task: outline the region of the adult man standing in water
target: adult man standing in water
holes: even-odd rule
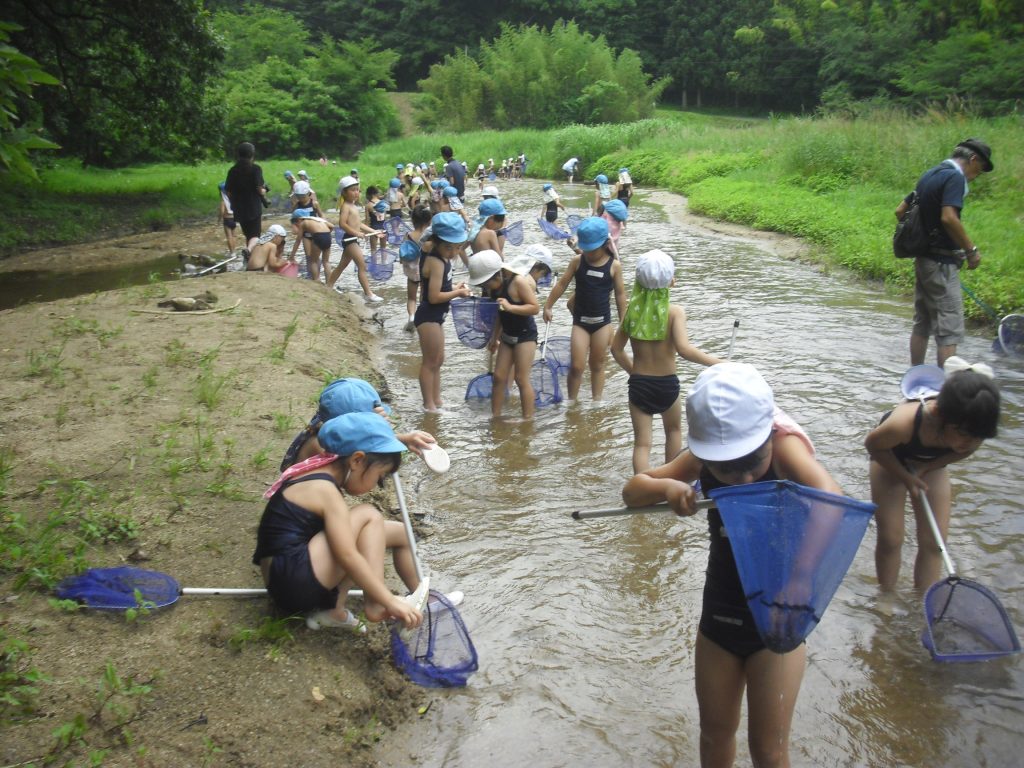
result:
[[[225,191],[228,196],[237,222],[242,229],[245,240],[244,259],[248,260],[249,252],[262,233],[262,217],[263,207],[269,205],[266,196],[269,190],[264,180],[261,167],[254,163],[255,150],[254,145],[248,142],[241,142],[236,149],[237,162],[228,172],[225,184]]]
[[[446,145],[441,148],[441,153],[444,160],[445,160],[444,173],[450,184],[456,188],[458,197],[463,203],[465,200],[465,184],[466,170],[460,162],[454,159],[452,147]]]
[[[924,363],[930,335],[934,334],[937,346],[937,364],[941,367],[947,358],[956,354],[957,346],[964,336],[963,303],[959,271],[965,261],[969,270],[977,268],[981,260],[980,251],[968,235],[959,217],[969,183],[982,173],[993,171],[990,146],[978,139],[970,138],[958,143],[949,159],[925,172],[918,181],[915,191],[902,202],[894,213],[901,220],[916,194],[924,227],[932,234],[931,246],[927,255],[915,257],[915,283],[914,322],[910,343],[911,365]]]

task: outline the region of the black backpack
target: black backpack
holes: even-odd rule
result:
[[[912,258],[928,255],[932,245],[932,233],[926,229],[920,207],[916,191],[912,194],[908,210],[897,224],[893,236],[893,247],[894,255],[898,258]]]

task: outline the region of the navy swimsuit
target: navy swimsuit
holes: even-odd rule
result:
[[[519,343],[537,340],[538,334],[535,317],[526,315],[522,315],[506,312],[499,312],[499,320],[501,324],[501,339],[502,343],[512,346]],[[509,287],[513,278],[503,281],[502,286],[498,294],[498,298],[505,298],[510,304],[520,306],[524,303],[512,300],[509,295]]]
[[[452,289],[452,265],[450,261],[433,254],[423,254],[421,258],[420,269],[423,299],[417,308],[414,317],[414,323],[417,327],[425,322],[443,323],[449,310],[450,301],[445,301],[434,305],[429,302],[430,288],[430,279],[424,276],[423,270],[428,258],[436,258],[444,264],[444,271],[440,290],[449,293]]]
[[[924,403],[921,403],[915,414],[912,435],[909,442],[895,446],[891,450],[901,464],[909,470],[909,464],[920,464],[927,463],[953,452],[950,448],[927,446],[923,445],[920,439],[920,430],[923,417]],[[891,410],[880,419],[880,425],[892,414]]]
[[[265,557],[272,557],[269,575],[268,591],[277,606],[288,614],[335,608],[338,596],[338,588],[328,589],[319,582],[314,574],[309,554],[309,541],[325,528],[324,519],[284,497],[283,491],[294,484],[311,480],[327,480],[334,484],[334,479],[329,473],[319,472],[288,480],[268,501],[262,516],[257,533],[257,546],[251,562],[258,566]]]
[[[615,284],[610,272],[615,259],[609,256],[605,264],[599,267],[592,266],[582,256],[575,274],[576,291],[575,296],[575,307],[573,315],[573,324],[581,327],[591,335],[611,322],[611,309],[610,296]]]

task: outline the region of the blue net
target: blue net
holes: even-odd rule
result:
[[[385,229],[387,241],[390,245],[400,245],[407,234],[413,230],[399,217],[391,217],[385,223]]]
[[[519,221],[499,231],[505,235],[507,241],[513,245],[518,246],[522,244],[524,236],[523,221]]]
[[[180,588],[177,582],[167,574],[131,567],[124,566],[108,568],[94,568],[62,580],[54,591],[60,599],[73,600],[91,608],[114,610],[124,610],[145,604],[149,607],[162,607],[174,603],[180,594]]]
[[[345,230],[340,227],[336,227],[333,231],[335,241],[339,248],[344,249],[344,238],[348,236]]]
[[[1006,354],[1017,356],[1024,356],[1024,315],[1017,314],[1004,317],[1000,322],[997,339],[999,343],[1000,351]]]
[[[548,361],[536,360],[531,367],[530,379],[535,392],[535,403],[538,408],[543,408],[558,403],[562,401],[561,389],[558,380],[557,367]]]
[[[798,647],[817,625],[851,564],[876,505],[785,481],[767,481],[745,485],[721,487],[710,492],[724,521],[748,604],[762,640],[769,649],[777,653],[786,653]]]
[[[404,639],[396,625],[391,628],[391,644],[394,664],[416,684],[427,687],[460,687],[466,685],[470,676],[478,669],[478,655],[459,613],[443,594],[432,589],[421,626]]]
[[[570,233],[575,234],[584,219],[585,218],[577,214],[571,214],[567,216],[566,222],[569,228]]]
[[[558,336],[550,338],[541,344],[541,349],[542,355],[548,363],[554,364],[558,375],[566,375],[570,368],[571,356],[571,338],[567,336]]]
[[[922,642],[936,661],[980,661],[1021,652],[1021,646],[1006,611],[992,592],[982,585],[952,575],[946,580],[932,585],[926,594],[924,606],[927,625],[922,637]]]
[[[476,349],[480,349],[486,346],[492,335],[498,312],[497,301],[476,297],[467,298],[453,299],[450,303],[450,309],[456,333],[460,341],[467,346]]]
[[[566,240],[572,236],[570,232],[562,230],[553,223],[543,218],[538,218],[537,221],[542,231],[549,237],[558,240]]]
[[[370,255],[367,261],[367,268],[370,278],[377,282],[384,282],[388,280],[392,277],[394,270],[394,264],[398,253],[384,249],[380,249]]]
[[[479,375],[470,380],[466,391],[465,400],[484,399],[490,399],[492,394],[493,384],[493,374],[489,372],[488,373]]]

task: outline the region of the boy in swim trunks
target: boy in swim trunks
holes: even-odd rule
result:
[[[760,637],[746,598],[728,534],[718,509],[707,510],[710,543],[702,610],[695,647],[695,678],[700,724],[700,765],[705,766],[731,766],[734,761],[741,706],[746,693],[750,762],[756,766],[788,766],[788,738],[806,661],[806,644],[782,654],[770,650]],[[832,493],[843,493],[826,469],[815,458],[812,443],[800,427],[774,404],[773,392],[756,368],[748,364],[725,362],[702,371],[687,395],[688,448],[664,465],[633,476],[623,488],[623,499],[629,507],[666,502],[677,515],[694,515],[696,495],[691,483],[700,478],[702,494],[724,486],[771,480],[788,480]],[[813,573],[822,555],[821,536],[808,536],[793,564],[793,577],[787,589],[787,603],[801,604],[790,590],[808,590],[807,580],[795,576]]]
[[[284,250],[287,233],[281,225],[276,224],[270,226],[267,231],[260,236],[256,245],[252,249],[246,267],[246,271],[273,272],[287,276],[294,277],[298,275],[298,268],[294,261],[283,257]]]
[[[377,234],[377,231],[360,221],[360,209],[358,202],[360,192],[359,181],[351,177],[344,177],[341,181],[343,204],[339,213],[339,226],[344,232],[342,243],[342,259],[327,278],[327,286],[333,288],[341,275],[351,262],[355,262],[357,269],[357,279],[363,291],[365,300],[369,303],[377,303],[384,300],[376,295],[370,288],[366,264],[358,238]]]
[[[290,219],[295,238],[288,260],[294,261],[300,243],[302,243],[306,256],[308,273],[313,281],[319,282],[321,261],[325,277],[330,271],[329,259],[334,225],[325,219],[313,215],[312,209],[296,209],[292,214]]]
[[[648,469],[653,439],[652,432],[653,416],[660,413],[665,433],[665,462],[670,461],[681,450],[681,411],[679,379],[676,373],[675,355],[705,366],[722,362],[691,344],[688,338],[685,310],[680,306],[670,304],[669,288],[674,284],[674,263],[669,255],[659,250],[652,250],[638,258],[636,269],[636,283],[625,315],[612,340],[611,355],[629,375],[629,409],[633,427],[634,443],[632,459],[634,474]],[[628,339],[633,353],[632,359],[625,348]]]
[[[620,320],[625,316],[626,301],[621,262],[612,255],[607,222],[598,217],[589,217],[583,221],[577,231],[579,254],[572,259],[556,285],[552,289],[544,305],[543,316],[546,323],[552,320],[552,308],[573,280],[577,289],[571,300],[573,319],[570,347],[570,370],[567,376],[568,400],[575,400],[579,392],[585,367],[590,365],[592,398],[596,401],[602,399],[605,374],[604,367],[612,335],[610,299],[614,292],[617,314]]]

